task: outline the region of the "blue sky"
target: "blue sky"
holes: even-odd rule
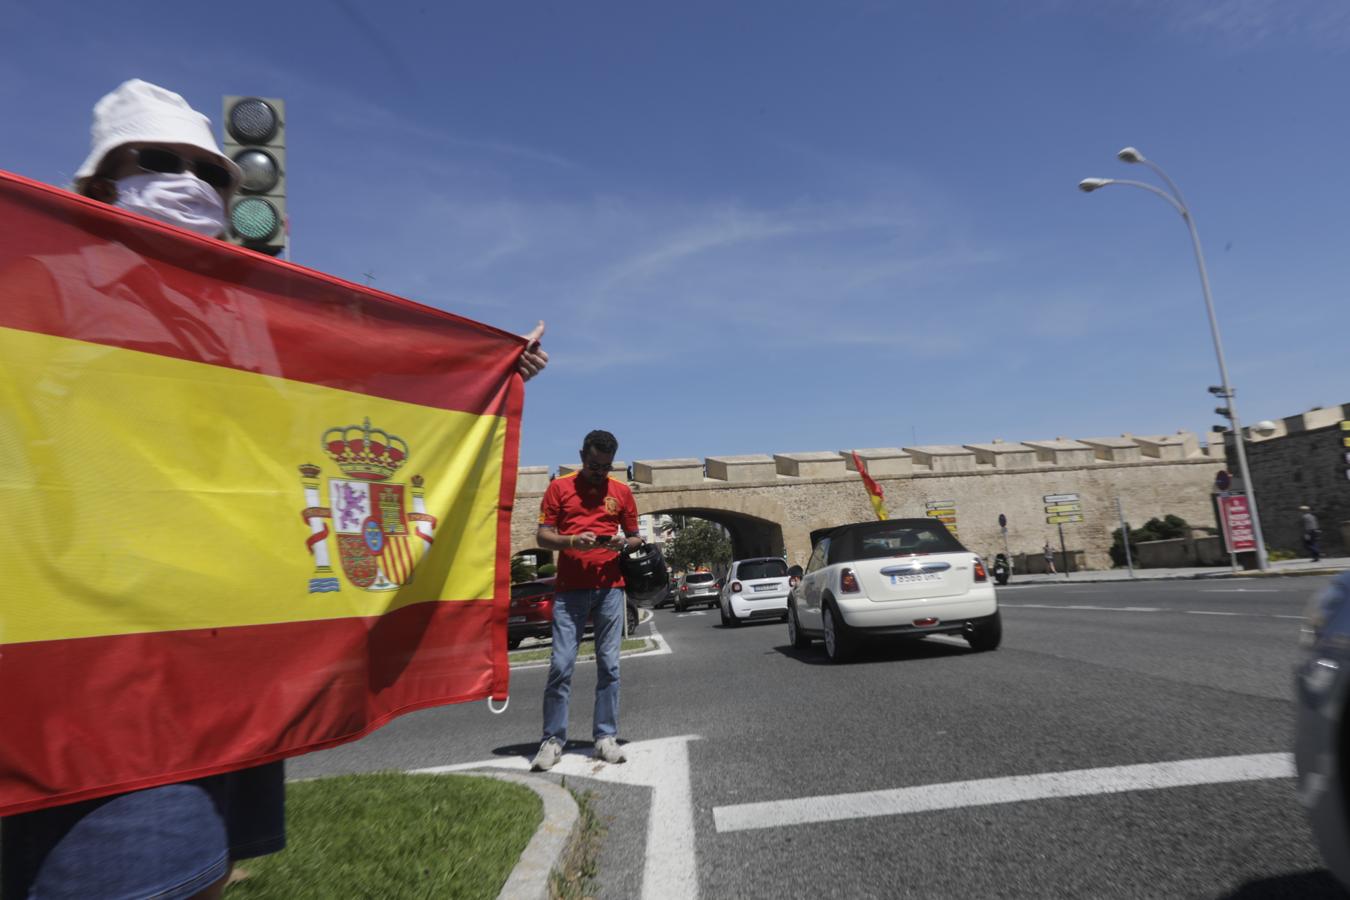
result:
[[[1084,196],[1074,188],[1083,176],[1140,177],[1149,173],[1114,160],[1118,148],[1135,144],[1180,183],[1200,227],[1239,408],[1248,423],[1350,400],[1345,354],[1350,266],[1345,150],[1350,144],[1350,8],[1339,0],[1137,0],[993,2],[365,3],[358,0],[247,6],[131,3],[92,18],[86,3],[8,3],[0,72],[0,168],[63,184],[87,152],[89,111],[100,96],[130,76],[170,86],[217,121],[222,93],[280,96],[288,101],[288,195],[296,262],[375,286],[518,332],[546,319],[551,368],[528,388],[521,464],[571,463],[582,434],[597,426],[615,431],[626,459],[1208,430],[1218,372],[1183,221],[1154,196],[1119,187]]]

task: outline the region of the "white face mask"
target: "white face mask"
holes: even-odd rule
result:
[[[189,172],[176,174],[151,172],[120,178],[116,183],[118,194],[116,206],[173,225],[182,227],[208,237],[216,237],[225,231],[226,223],[224,205],[218,192]]]

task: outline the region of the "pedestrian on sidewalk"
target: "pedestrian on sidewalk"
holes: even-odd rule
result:
[[[623,763],[626,757],[618,742],[620,648],[626,605],[624,581],[619,564],[620,550],[641,545],[635,501],[626,482],[609,477],[618,440],[608,431],[596,430],[586,435],[580,453],[582,469],[551,481],[542,500],[537,537],[539,547],[559,552],[553,609],[552,647],[543,710],[543,733],[540,747],[532,763],[532,771],[547,771],[557,764],[565,747],[571,687],[579,641],[588,620],[593,617],[597,675],[593,720],[594,757],[609,763]]]
[[[1308,505],[1300,506],[1303,534],[1303,543],[1306,550],[1309,554],[1312,562],[1320,562],[1321,554],[1319,545],[1320,537],[1320,530],[1318,521]]]
[[[1047,572],[1050,574],[1058,574],[1055,566],[1054,551],[1051,543],[1047,540],[1043,547],[1043,553]]]

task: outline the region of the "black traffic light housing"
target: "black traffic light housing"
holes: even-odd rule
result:
[[[286,246],[287,228],[286,191],[286,120],[285,103],[282,99],[251,96],[225,96],[223,103],[223,150],[243,171],[242,182],[230,204],[228,238],[231,242],[276,256]]]

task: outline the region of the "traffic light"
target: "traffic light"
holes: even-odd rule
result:
[[[223,104],[224,152],[241,167],[243,176],[240,188],[232,200],[229,213],[230,226],[228,236],[231,242],[276,256],[286,244],[286,204],[285,105],[282,99],[245,96],[225,96]]]

